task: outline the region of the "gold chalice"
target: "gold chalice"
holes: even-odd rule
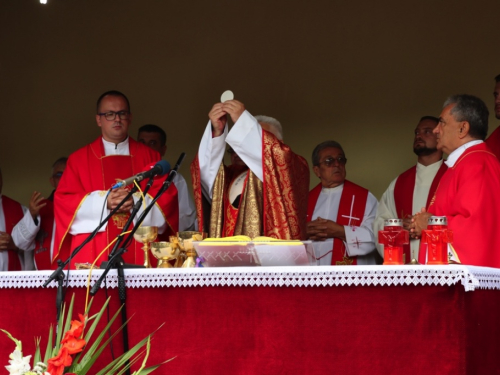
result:
[[[149,258],[149,248],[148,244],[154,241],[157,237],[158,231],[158,227],[154,226],[139,226],[136,230],[134,234],[134,239],[139,242],[143,243],[144,259],[145,259],[144,263],[144,267],[151,268],[151,264]]]
[[[158,268],[174,268],[169,262],[170,260],[177,259],[180,251],[179,247],[176,246],[170,242],[162,241],[158,242],[151,242],[151,252],[158,260]]]
[[[169,236],[169,238],[172,248],[176,248],[178,252],[178,256],[176,257],[176,261],[174,265],[174,268],[181,268],[186,258],[186,254],[184,250],[181,248],[181,244],[178,236],[174,235],[173,236]]]
[[[182,265],[182,268],[191,268],[196,266],[196,260],[197,254],[192,241],[201,241],[206,237],[206,233],[193,231],[184,231],[176,233],[178,238],[179,238],[179,242],[181,250],[181,252],[184,252],[185,259]]]

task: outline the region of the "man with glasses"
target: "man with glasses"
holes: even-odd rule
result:
[[[245,108],[244,104],[236,100],[230,100],[214,105],[209,114],[209,121],[202,138],[197,156],[191,166],[195,198],[199,227],[208,232],[210,237],[225,237],[237,235],[245,235],[250,237],[265,236],[281,239],[306,239],[305,227],[306,205],[304,198],[307,194],[309,182],[309,170],[306,160],[292,151],[282,140],[281,124],[273,118],[261,116],[253,117]],[[243,163],[236,164],[236,157],[232,158],[234,164],[226,167],[222,161],[227,143]],[[228,131],[228,116],[234,123],[233,127]]]
[[[12,232],[13,240],[17,247],[25,251],[25,262],[30,265],[30,269],[35,268],[38,270],[47,270],[56,268],[56,264],[52,262],[53,251],[54,247],[53,235],[55,228],[53,203],[54,195],[64,171],[66,167],[67,157],[61,157],[54,162],[51,169],[50,183],[54,190],[46,200],[41,193],[36,191],[32,194],[29,205],[29,209],[25,214],[23,218],[14,228]]]
[[[117,182],[144,171],[160,159],[160,155],[155,151],[129,137],[128,131],[132,118],[129,102],[126,96],[118,91],[108,91],[101,95],[97,102],[96,121],[101,130],[101,135],[95,141],[73,153],[68,159],[67,167],[55,195],[56,241],[57,251],[54,257],[65,260],[70,256],[61,252],[64,241],[71,241],[71,251],[82,243],[98,226],[101,221],[126,198],[130,188],[126,186],[110,189]],[[75,255],[71,262],[72,268],[77,263],[91,263],[98,259],[97,265],[108,258],[108,254],[113,247],[111,243],[121,233],[130,216],[134,201],[130,196],[107,223],[101,228],[98,234]],[[143,222],[143,226],[157,226],[159,233],[169,232],[172,234],[178,230],[178,214],[177,193],[175,189],[169,189],[161,197]],[[132,240],[123,257],[125,263],[145,264],[145,255],[138,242]],[[157,179],[149,193],[153,197],[164,180]]]
[[[438,117],[428,116],[423,116],[414,131],[413,151],[417,156],[417,164],[401,174],[392,181],[380,200],[374,225],[374,231],[377,242],[377,248],[381,256],[384,257],[384,246],[378,243],[378,231],[383,229],[385,219],[402,218],[404,228],[409,230],[413,214],[420,211],[421,207],[428,207],[441,178],[447,168],[442,159],[443,152],[437,149],[437,137],[433,132],[439,121]],[[404,263],[410,263],[413,259],[418,260],[420,239],[411,239],[409,244],[404,246]]]
[[[489,112],[485,103],[475,96],[463,94],[450,96],[444,103],[439,122],[433,131],[437,136],[437,148],[449,156],[446,161],[448,168],[442,178],[428,209],[424,208],[412,218],[412,236],[420,236],[423,230],[427,229],[428,219],[432,216],[446,216],[448,228],[453,234],[452,244],[449,248],[453,261],[468,265],[500,268],[500,238],[498,228],[498,214],[500,210],[500,163],[484,141],[488,131]],[[420,263],[426,263],[426,255],[422,252],[419,258]]]
[[[314,241],[313,245],[316,257],[320,265],[357,265],[376,264],[377,255],[372,227],[378,203],[376,198],[366,189],[346,180],[346,170],[345,166],[347,162],[344,151],[340,144],[334,141],[326,141],[316,146],[312,154],[313,171],[320,180],[319,184],[309,192],[307,219],[307,232],[309,239]]]

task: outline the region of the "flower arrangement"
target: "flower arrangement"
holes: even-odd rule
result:
[[[79,314],[79,320],[71,320],[73,310],[74,296],[72,297],[66,318],[64,305],[57,327],[64,327],[58,331],[53,346],[54,336],[53,327],[50,327],[46,351],[42,361],[40,346],[41,338],[36,338],[36,347],[32,369],[30,363],[31,355],[23,356],[22,343],[5,330],[1,329],[16,345],[14,352],[10,354],[9,364],[6,368],[10,375],[85,375],[89,373],[99,375],[111,374],[116,375],[123,374],[133,364],[143,359],[140,368],[132,374],[136,375],[145,375],[150,373],[166,362],[146,368],[146,363],[150,350],[150,340],[154,332],[146,337],[127,352],[121,355],[99,371],[93,370],[89,372],[99,356],[109,343],[122,329],[115,331],[111,337],[104,341],[104,336],[118,316],[120,308],[115,314],[101,333],[94,338],[95,330],[109,302],[109,297],[98,313],[92,316],[88,315],[92,302],[91,300],[84,315]],[[93,338],[94,342],[90,345]]]

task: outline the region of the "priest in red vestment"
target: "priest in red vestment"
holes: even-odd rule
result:
[[[210,120],[201,141],[198,154],[191,166],[196,207],[200,229],[208,233],[210,237],[224,237],[236,235],[246,235],[250,237],[265,236],[281,239],[306,239],[306,202],[304,198],[307,194],[309,182],[309,170],[306,160],[292,151],[282,140],[281,124],[275,119],[264,116],[253,117],[245,108],[243,104],[235,99],[214,105],[209,114]],[[242,162],[238,165],[234,164],[228,167],[223,164],[223,158],[227,143]],[[233,119],[234,125],[228,133],[227,114]]]
[[[488,129],[488,110],[482,99],[469,95],[455,95],[445,101],[439,124],[434,130],[438,138],[437,147],[449,156],[446,162],[449,168],[443,176],[428,210],[424,209],[413,218],[413,234],[418,236],[427,226],[427,221],[430,216],[446,216],[449,229],[454,233],[452,246],[456,254],[457,261],[463,264],[492,267],[500,267],[500,234],[497,220],[500,210],[500,163],[484,142]],[[420,262],[427,260],[421,256]]]
[[[500,161],[500,127],[497,127],[485,141],[486,144],[497,157]],[[496,82],[493,94],[494,96],[494,105],[495,117],[500,120],[500,74],[495,77],[495,82]]]
[[[88,235],[96,229],[101,220],[123,200],[128,193],[129,186],[111,190],[111,186],[118,180],[122,180],[141,172],[161,158],[158,153],[128,136],[128,130],[132,117],[128,100],[125,95],[117,91],[112,91],[102,94],[98,101],[96,120],[102,135],[93,142],[70,155],[65,172],[55,193],[54,205],[56,224],[55,244],[57,251],[54,255],[54,260],[59,259],[66,260],[70,255],[62,250],[65,241],[70,241],[71,252],[86,239]],[[71,264],[73,268],[75,263],[91,263],[98,259],[97,265],[108,258],[108,253],[113,247],[111,243],[121,232],[130,215],[134,202],[133,198],[129,198],[111,219],[101,229],[95,238],[81,249],[72,259]],[[142,226],[157,226],[160,233],[174,234],[178,229],[178,213],[177,192],[173,184],[161,197],[143,222]],[[126,263],[137,264],[145,264],[145,255],[140,244],[133,240],[123,258]],[[148,203],[153,198],[166,177],[157,178],[149,193]]]
[[[55,161],[51,168],[50,183],[54,189],[48,198],[45,199],[40,192],[35,191],[32,195],[30,201],[29,208],[22,219],[17,223],[12,232],[12,237],[17,247],[25,251],[25,257],[28,255],[34,258],[34,265],[37,270],[47,270],[56,268],[57,264],[52,262],[52,257],[54,253],[54,233],[55,227],[53,203],[54,195],[58,185],[66,166],[67,158],[63,157]]]
[[[16,201],[2,194],[3,180],[1,170],[0,171],[0,271],[18,271],[26,269],[24,259],[24,253],[18,249],[13,240],[11,234],[14,227],[23,217],[24,213],[27,209]]]
[[[424,116],[420,120],[414,132],[413,150],[417,157],[417,164],[404,172],[392,181],[380,200],[374,224],[374,232],[379,255],[384,256],[384,246],[378,243],[378,231],[383,229],[385,220],[396,218],[402,219],[404,228],[409,230],[413,214],[420,211],[421,207],[428,207],[442,176],[447,169],[442,158],[442,151],[437,149],[437,138],[433,131],[439,122],[438,118],[431,116]],[[404,246],[404,255],[405,263],[409,263],[414,259],[418,259],[420,239],[411,239],[410,244]]]
[[[316,257],[320,265],[356,265],[377,264],[378,255],[375,246],[375,239],[372,228],[378,204],[377,199],[366,189],[347,180],[345,166],[347,161],[343,149],[339,143],[334,141],[326,141],[315,147],[312,155],[313,171],[320,180],[319,184],[310,191],[308,200],[307,229],[308,237],[312,240]]]

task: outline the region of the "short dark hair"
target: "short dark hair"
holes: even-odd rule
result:
[[[496,83],[500,82],[500,74],[496,76],[495,79]]]
[[[420,122],[427,120],[429,120],[434,121],[437,125],[439,122],[439,118],[434,116],[427,115],[422,117],[421,117],[419,121]]]
[[[96,113],[99,113],[99,108],[102,101],[106,96],[116,96],[124,98],[125,102],[126,100],[128,110],[130,113],[130,104],[128,99],[122,92],[115,90],[111,90],[104,93],[98,98],[96,108]]]
[[[344,151],[341,145],[337,142],[332,140],[328,140],[321,143],[316,146],[313,151],[312,156],[312,162],[313,166],[317,166],[320,164],[319,155],[322,150],[328,148],[337,148],[341,150],[344,155],[345,155]]]
[[[463,94],[459,95],[454,95],[449,97],[444,103],[443,108],[454,103],[454,106],[450,112],[454,117],[456,121],[467,121],[470,126],[469,134],[472,138],[484,140],[486,138],[488,131],[488,122],[489,112],[485,103],[480,98],[470,95]]]
[[[142,132],[157,133],[161,136],[160,137],[161,146],[166,145],[167,137],[166,132],[160,127],[156,125],[152,124],[148,124],[141,126],[138,131],[138,133]]]
[[[62,157],[58,158],[53,164],[52,167],[53,169],[56,165],[64,163],[65,165],[67,162],[68,158],[66,157]]]

